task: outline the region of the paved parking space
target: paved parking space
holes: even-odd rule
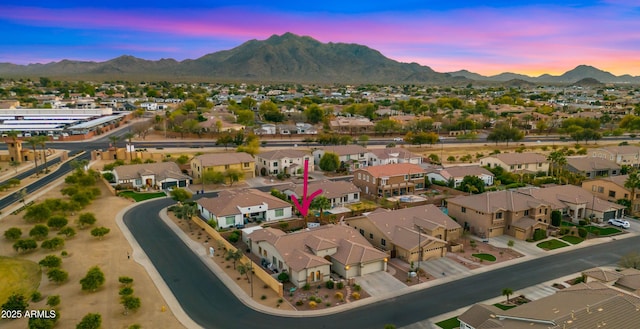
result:
[[[372,296],[378,296],[397,291],[403,289],[407,289],[406,285],[395,278],[394,276],[387,272],[374,272],[376,273],[367,274],[363,276],[355,278],[356,283],[360,285],[363,289]]]

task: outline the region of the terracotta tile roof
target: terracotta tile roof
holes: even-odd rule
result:
[[[285,158],[302,158],[305,156],[310,156],[310,153],[305,151],[290,149],[282,149],[278,150],[273,150],[260,153],[256,156],[263,159],[272,160],[277,160]]]
[[[505,210],[514,212],[527,210],[540,205],[548,204],[548,203],[537,199],[531,196],[512,190],[503,190],[467,196],[460,196],[448,200],[448,202],[468,208],[486,213],[494,213],[500,210]]]
[[[373,149],[369,151],[379,159],[388,159],[392,158],[405,159],[417,158],[421,157],[421,156],[408,151],[402,148],[395,147],[393,148]]]
[[[321,189],[322,193],[321,195],[325,197],[330,199],[344,196],[345,194],[354,193],[358,193],[361,191],[353,183],[345,181],[338,181],[323,180],[319,181],[313,181],[308,183],[308,191],[311,192]],[[304,184],[290,184],[290,185],[280,188],[282,191],[289,190],[293,191],[298,197],[303,195]]]
[[[482,175],[491,176],[496,176],[485,168],[478,165],[468,165],[466,166],[453,166],[445,168],[440,171],[441,175],[446,178],[458,178],[468,176],[478,176]]]
[[[489,319],[500,309],[492,305],[475,304],[457,318],[462,321],[471,326],[477,328]]]
[[[250,154],[243,152],[235,152],[233,153],[216,153],[206,154],[200,155],[195,157],[192,161],[199,161],[203,167],[226,165],[236,164],[246,162],[254,162],[254,158]]]
[[[369,152],[367,149],[359,145],[352,144],[350,145],[342,145],[326,146],[319,149],[325,152],[335,153],[339,156],[351,155],[365,153]]]
[[[423,169],[420,165],[409,163],[399,163],[395,164],[391,164],[375,166],[370,166],[359,170],[367,171],[371,176],[376,177],[396,176],[420,173],[426,173],[425,169]]]
[[[170,162],[163,162],[143,164],[139,164],[118,166],[113,169],[119,180],[126,179],[137,179],[141,177],[141,175],[156,175],[156,180],[161,181],[167,178],[182,179],[190,179],[190,177],[182,173],[177,163],[168,161]]]
[[[608,169],[620,170],[621,166],[614,162],[609,160],[597,157],[566,157],[567,165],[572,167],[579,171],[589,172],[599,170],[610,170]]]
[[[602,151],[610,153],[614,155],[640,154],[640,148],[639,146],[631,145],[620,145],[618,146],[607,146],[603,147],[590,151],[591,155],[595,152]]]
[[[608,282],[615,281],[621,277],[622,277],[622,274],[613,270],[606,269],[600,268],[592,268],[582,272],[583,275],[593,278],[602,282]]]
[[[490,157],[494,157],[498,159],[504,163],[508,165],[512,165],[534,163],[546,163],[548,162],[545,156],[541,154],[535,153],[502,153],[490,156]]]
[[[196,201],[200,205],[216,216],[227,216],[241,213],[238,207],[248,207],[260,205],[264,203],[268,205],[268,209],[276,209],[292,207],[292,205],[278,198],[273,196],[269,193],[264,192],[254,189],[247,189],[245,190],[228,190],[220,191],[217,197],[207,198],[202,198]]]
[[[630,268],[623,270],[619,274],[623,275],[616,281],[616,285],[630,290],[635,291],[640,289],[640,270]]]
[[[588,191],[580,187],[572,185],[556,185],[543,188],[527,188],[516,190],[524,194],[530,195],[537,199],[542,200],[552,205],[552,208],[556,209],[563,208],[570,204],[586,204],[587,209],[592,209],[596,211],[606,211],[612,209],[624,209],[626,206],[600,199],[596,197]]]
[[[607,181],[619,186],[625,189],[624,185],[626,181],[629,177],[629,175],[619,175],[617,176],[611,176],[594,179],[590,180],[591,181],[596,181],[600,180],[603,181]]]

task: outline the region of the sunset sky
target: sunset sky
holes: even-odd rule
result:
[[[516,1],[511,0],[485,1],[450,0],[336,1],[208,1],[204,0],[166,1],[161,0],[115,1],[39,1],[3,0],[0,6],[0,61],[18,64],[45,63],[63,59],[103,61],[127,54],[146,59],[173,58],[177,60],[194,59],[209,53],[232,48],[252,39],[263,40],[274,34],[289,32],[314,38],[322,42],[341,42],[362,44],[377,50],[389,58],[403,62],[416,62],[442,73],[464,69],[486,75],[513,72],[537,76],[543,73],[560,74],[582,64],[591,65],[618,75],[627,74],[640,75],[640,0],[564,1],[560,0]]]

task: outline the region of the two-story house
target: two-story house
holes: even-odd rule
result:
[[[393,210],[379,208],[361,217],[348,219],[344,222],[355,229],[371,243],[379,249],[389,251],[392,258],[398,258],[407,262],[422,261],[445,256],[448,242],[458,239],[462,233],[462,227],[433,204],[419,206]]]
[[[589,179],[599,177],[621,175],[621,166],[614,162],[608,159],[596,157],[580,156],[582,157],[567,157],[564,169],[570,172],[580,174]]]
[[[302,175],[304,171],[304,163],[306,159],[308,162],[308,171],[310,172],[314,170],[314,158],[309,152],[292,149],[283,149],[281,150],[273,150],[260,153],[256,155],[255,162],[257,172],[260,176],[283,174],[289,174],[293,176]]]
[[[596,158],[601,158],[613,161],[619,165],[623,165],[630,166],[637,168],[640,166],[640,146],[630,145],[622,145],[618,146],[608,146],[600,148],[594,149],[589,150],[589,156]]]
[[[257,222],[287,219],[292,217],[292,205],[268,193],[253,189],[247,189],[245,190],[224,190],[219,192],[217,197],[207,198],[202,198],[197,200],[198,209],[203,217],[207,220],[214,219],[217,223],[219,228],[229,228],[238,225],[243,225],[250,222]]]
[[[310,194],[318,190],[322,190],[322,193],[318,196],[323,196],[329,200],[331,204],[331,208],[342,206],[347,204],[356,203],[361,201],[359,188],[352,183],[347,181],[340,181],[323,180],[308,182],[307,188],[308,194]],[[283,187],[279,187],[290,199],[293,194],[300,201],[304,192],[304,184],[291,184]]]
[[[631,204],[630,211],[632,216],[640,215],[640,189],[636,189],[633,192],[631,188],[625,187],[625,183],[629,179],[629,175],[619,175],[617,176],[612,176],[583,181],[582,188],[590,192],[598,198],[614,202],[621,199],[628,200]]]
[[[438,181],[448,183],[453,181],[453,187],[456,188],[460,186],[464,178],[468,176],[477,177],[483,181],[486,187],[494,184],[494,179],[495,175],[483,167],[476,165],[469,165],[467,166],[455,166],[439,169],[430,170],[427,174],[428,179],[432,182]]]
[[[352,171],[359,168],[366,167],[369,156],[369,150],[359,145],[352,144],[350,145],[343,145],[327,146],[317,149],[312,152],[316,163],[320,163],[320,160],[324,154],[328,152],[338,155],[340,162],[346,166]]]
[[[386,270],[387,268],[388,254],[376,249],[363,237],[352,228],[341,225],[326,225],[288,234],[273,228],[266,228],[253,231],[247,237],[247,243],[252,253],[269,262],[268,267],[278,272],[287,272],[290,280],[296,287],[302,287],[307,284],[321,284],[329,279],[332,271],[346,279]]]
[[[374,166],[359,169],[354,172],[354,176],[353,183],[365,194],[375,197],[387,197],[411,194],[414,194],[416,190],[424,189],[425,185],[425,170],[420,165],[408,163],[393,164]]]
[[[549,224],[552,209],[551,205],[544,201],[512,190],[504,190],[473,195],[456,197],[447,200],[448,215],[456,219],[459,223],[463,223],[464,228],[481,237],[494,237],[506,234],[522,240],[531,239],[535,230],[540,229],[546,230]]]
[[[417,155],[402,148],[395,147],[391,148],[373,149],[368,152],[367,166],[373,166],[400,163],[406,163],[421,164],[423,159],[421,155]]]
[[[480,161],[480,165],[484,167],[485,166],[489,168],[502,167],[505,171],[515,173],[528,173],[549,172],[549,162],[544,155],[536,153],[500,153],[481,158]]]
[[[237,152],[233,153],[219,153],[205,154],[196,156],[191,160],[190,165],[193,177],[201,180],[203,173],[207,171],[224,172],[230,169],[238,170],[244,174],[244,179],[255,177],[255,163],[254,159],[250,154],[243,152]]]

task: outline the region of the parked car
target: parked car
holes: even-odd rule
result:
[[[615,226],[625,228],[629,228],[630,226],[630,225],[629,221],[620,219],[612,219],[608,220],[608,223]]]
[[[401,137],[396,137],[392,139],[394,140],[392,141],[397,142],[401,142],[405,140]]]

